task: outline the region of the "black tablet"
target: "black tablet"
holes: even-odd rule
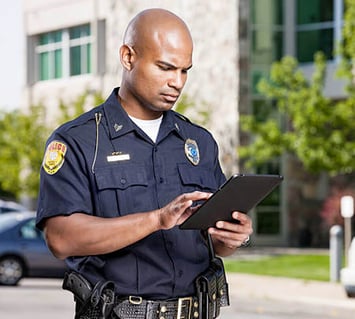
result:
[[[179,226],[182,229],[206,229],[210,227],[214,227],[216,222],[220,220],[229,221],[233,221],[232,216],[232,212],[237,211],[247,213],[264,199],[267,195],[271,193],[274,188],[282,182],[284,176],[278,175],[237,174],[233,176],[222,185],[208,200],[203,203],[199,209]]]

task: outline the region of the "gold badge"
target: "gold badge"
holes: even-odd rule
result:
[[[198,146],[195,140],[189,139],[188,138],[185,142],[185,154],[189,160],[192,164],[197,165],[199,164],[200,158]]]
[[[55,174],[62,166],[64,162],[65,155],[67,150],[67,146],[63,143],[58,141],[52,141],[48,146],[46,150],[45,157],[44,155],[43,167],[46,172],[51,175]]]

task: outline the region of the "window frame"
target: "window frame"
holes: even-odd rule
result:
[[[65,78],[84,75],[92,73],[92,56],[93,44],[92,27],[90,23],[86,23],[61,29],[43,33],[37,35],[35,49],[35,58],[38,63],[35,63],[37,70],[37,77],[36,82],[40,82]],[[78,46],[80,50],[79,60],[80,59],[79,73],[73,74],[71,65],[72,61],[72,50]],[[40,44],[40,37],[60,31],[61,35],[60,41]],[[48,69],[48,76],[42,76],[43,71],[42,66],[41,54],[43,54],[48,52],[49,58],[47,67]],[[82,28],[88,30],[87,34],[81,30],[81,35],[78,37],[70,38],[70,32],[76,28]],[[59,64],[60,70],[56,69],[58,61],[55,60],[56,51],[61,53]]]

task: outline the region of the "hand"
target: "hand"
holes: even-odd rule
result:
[[[194,191],[196,192],[186,193],[179,196],[162,208],[157,211],[158,215],[159,223],[162,229],[169,229],[175,226],[175,225],[179,225],[187,219],[199,206],[191,207],[194,201],[206,200],[213,194],[204,192]]]
[[[251,218],[245,214],[238,212],[233,212],[232,217],[239,223],[234,223],[223,221],[219,221],[216,223],[216,227],[209,229],[209,232],[212,236],[213,241],[215,250],[217,254],[223,256],[227,256],[231,254],[239,247],[243,245],[249,238],[253,231]]]

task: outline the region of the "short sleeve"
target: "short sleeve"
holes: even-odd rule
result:
[[[40,186],[36,224],[41,230],[43,220],[50,217],[61,215],[69,215],[75,212],[81,212],[91,214],[93,210],[89,182],[88,170],[85,163],[85,154],[70,137],[64,137],[58,134],[55,134],[48,140],[40,172]]]

